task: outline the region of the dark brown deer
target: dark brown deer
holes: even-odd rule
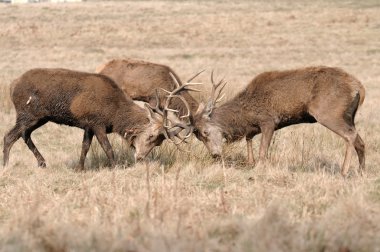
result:
[[[49,121],[84,129],[84,134],[81,155],[78,168],[83,169],[86,155],[91,144],[93,136],[95,135],[110,161],[113,167],[115,164],[114,155],[106,134],[114,132],[128,139],[135,148],[135,159],[139,160],[144,158],[154,146],[160,145],[166,136],[171,138],[190,125],[182,125],[178,124],[168,129],[165,115],[168,113],[154,111],[147,106],[148,112],[134,103],[132,99],[123,93],[113,80],[103,75],[73,71],[64,69],[34,69],[28,71],[11,84],[11,97],[17,113],[16,124],[4,137],[4,166],[8,164],[10,150],[13,145],[21,136],[36,158],[39,166],[46,167],[45,161],[31,139],[32,132]],[[169,94],[170,98],[177,92],[186,89],[189,85],[185,85]]]
[[[318,122],[343,138],[346,142],[346,154],[341,170],[343,177],[347,175],[353,150],[356,150],[359,160],[359,171],[363,171],[365,167],[365,144],[356,130],[354,120],[357,109],[364,102],[365,90],[361,83],[354,77],[338,68],[322,67],[309,67],[302,69],[276,72],[266,72],[259,75],[252,80],[245,90],[241,92],[234,98],[219,107],[215,107],[224,85],[222,81],[215,85],[212,75],[213,90],[207,106],[201,103],[194,117],[195,132],[198,138],[203,141],[214,157],[221,156],[223,139],[229,142],[237,141],[245,137],[247,142],[248,162],[254,163],[252,147],[252,138],[257,134],[262,133],[259,154],[260,161],[265,159],[274,131],[293,124]]]
[[[142,61],[130,59],[114,59],[100,66],[96,70],[96,72],[107,76],[114,80],[125,93],[129,95],[132,99],[146,102],[154,106],[156,102],[155,93],[156,89],[174,90],[177,86],[182,84],[179,78],[176,74],[170,67],[163,65]],[[197,101],[189,94],[188,90],[182,90],[179,95],[183,96],[189,105],[192,113],[196,111],[199,105]],[[181,116],[187,113],[187,109],[179,99],[172,99],[170,106],[172,108],[179,111],[179,115]],[[166,93],[159,93],[159,99],[161,102],[159,105],[160,109],[164,107]],[[200,72],[187,81],[188,83],[202,72]]]

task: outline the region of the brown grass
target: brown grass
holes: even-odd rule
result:
[[[111,137],[119,161],[116,170],[105,169],[106,157],[97,143],[92,147],[86,165],[91,168],[86,173],[77,173],[72,170],[79,158],[82,130],[49,124],[33,133],[36,144],[47,160],[48,169],[36,169],[36,160],[21,140],[16,143],[11,152],[10,167],[0,170],[0,251],[283,251],[380,251],[380,213],[380,120],[378,116],[379,99],[380,63],[380,6],[377,1],[287,1],[169,1],[97,2],[62,4],[0,5],[0,121],[0,136],[14,125],[15,113],[9,97],[9,83],[20,74],[33,67],[62,67],[93,72],[96,66],[112,58],[132,57],[170,65],[183,79],[204,68],[209,72],[199,78],[207,84],[211,68],[229,81],[229,98],[240,90],[256,75],[265,70],[288,69],[312,65],[339,66],[360,79],[366,88],[366,99],[357,116],[357,127],[366,142],[367,154],[367,174],[363,177],[356,176],[357,158],[353,159],[350,179],[343,180],[338,173],[344,155],[344,143],[340,138],[319,125],[299,125],[276,132],[270,151],[270,158],[267,164],[251,167],[244,163],[246,155],[244,142],[226,147],[225,169],[212,161],[203,145],[194,139],[190,146],[191,154],[180,153],[167,142],[150,155],[148,164],[132,164],[132,153],[117,135]],[[256,154],[260,137],[254,140]]]

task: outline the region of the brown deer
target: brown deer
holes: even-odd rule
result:
[[[142,61],[130,59],[114,59],[96,68],[96,73],[102,74],[107,76],[114,80],[124,92],[130,96],[134,100],[144,101],[155,107],[156,99],[155,89],[174,90],[177,86],[182,84],[179,78],[176,74],[170,67],[163,65]],[[178,93],[179,95],[183,96],[189,105],[192,113],[196,111],[199,105],[197,101],[189,94],[188,89],[185,89]],[[171,108],[179,111],[179,115],[181,116],[187,113],[187,109],[183,102],[178,99],[172,99],[170,106]],[[161,102],[159,105],[160,109],[164,107],[165,93],[159,93],[159,99]],[[186,82],[191,81],[203,71],[201,71]]]
[[[356,130],[354,120],[357,109],[364,102],[365,90],[361,83],[353,76],[338,68],[324,67],[309,67],[295,70],[267,72],[260,74],[252,80],[246,88],[232,99],[219,107],[215,107],[225,84],[221,81],[216,85],[211,74],[213,87],[211,97],[206,106],[201,103],[193,119],[196,135],[207,147],[214,157],[221,156],[223,139],[229,142],[237,141],[245,137],[247,142],[248,162],[254,163],[252,147],[252,138],[257,134],[262,133],[259,154],[260,161],[265,159],[274,131],[293,124],[318,122],[343,138],[346,142],[346,154],[341,170],[341,175],[346,176],[348,171],[353,149],[356,150],[359,160],[359,171],[363,172],[365,165],[365,144]]]
[[[134,103],[132,99],[123,93],[113,80],[103,75],[73,71],[64,69],[33,69],[28,71],[11,84],[11,97],[17,113],[16,124],[4,137],[4,166],[8,164],[10,150],[13,145],[21,136],[36,158],[40,167],[46,167],[45,160],[34,144],[31,138],[32,132],[49,121],[84,129],[84,134],[81,153],[78,168],[84,169],[85,158],[91,144],[93,136],[95,135],[113,167],[115,164],[114,155],[106,134],[116,132],[130,141],[135,150],[135,160],[142,160],[154,146],[160,145],[166,136],[171,139],[184,129],[190,129],[190,125],[177,123],[172,127],[167,127],[167,112],[158,111],[147,106],[148,112]],[[171,98],[187,88],[191,84],[185,84],[167,95]]]

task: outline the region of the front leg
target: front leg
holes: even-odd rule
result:
[[[252,138],[247,136],[246,138],[247,146],[247,154],[248,164],[249,164],[253,165],[255,162],[253,154],[252,139]]]
[[[107,135],[105,129],[96,129],[95,132],[96,138],[97,136],[98,141],[106,154],[111,164],[111,167],[113,167],[116,165],[113,152],[112,147],[107,137]]]
[[[264,161],[266,159],[268,150],[275,128],[275,124],[272,122],[268,122],[261,125],[260,126],[261,131],[262,133],[260,146],[259,155],[260,161]]]
[[[91,129],[85,129],[84,135],[83,138],[81,155],[77,169],[78,170],[84,170],[84,167],[85,159],[89,149],[90,148],[94,133]]]

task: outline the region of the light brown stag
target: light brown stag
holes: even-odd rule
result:
[[[259,154],[260,161],[265,159],[274,131],[293,124],[318,122],[343,138],[346,142],[346,150],[345,157],[341,170],[343,177],[347,175],[353,150],[356,150],[359,160],[359,169],[362,174],[365,167],[365,146],[363,141],[356,129],[354,120],[358,107],[364,102],[365,90],[361,83],[353,76],[338,68],[325,67],[310,67],[296,70],[267,72],[260,74],[252,80],[248,86],[234,98],[219,107],[215,107],[224,85],[221,81],[216,85],[211,74],[211,79],[213,86],[211,97],[206,106],[201,103],[194,117],[195,134],[207,147],[214,157],[221,156],[223,139],[231,142],[246,138],[249,163],[254,163],[252,147],[252,138],[257,134],[262,133]]]
[[[128,139],[135,148],[135,160],[141,160],[149,153],[153,147],[161,144],[165,137],[172,139],[183,129],[191,132],[191,126],[178,122],[169,128],[167,112],[147,107],[147,111],[135,104],[131,98],[124,94],[116,84],[109,77],[98,74],[79,72],[63,69],[33,69],[28,71],[11,84],[11,97],[17,113],[16,124],[4,137],[4,166],[8,163],[10,150],[13,145],[21,136],[35,156],[39,166],[46,167],[45,161],[30,137],[33,131],[50,121],[57,123],[76,127],[84,129],[84,134],[81,155],[78,168],[83,170],[86,155],[91,144],[93,136],[95,135],[110,161],[112,166],[115,166],[114,154],[106,134],[114,132]],[[186,84],[169,93],[167,100],[172,99],[179,92],[188,88],[190,84]]]
[[[144,101],[155,107],[156,101],[156,90],[164,89],[170,91],[176,89],[178,85],[182,86],[182,83],[174,71],[169,67],[164,65],[148,62],[130,59],[114,59],[96,68],[96,72],[107,76],[114,80],[122,90],[134,100]],[[190,106],[191,113],[195,112],[199,105],[197,101],[189,94],[188,89],[183,89],[178,94],[185,98],[185,99]],[[187,108],[181,100],[172,98],[170,106],[173,109],[179,111],[179,115],[182,116],[187,113]],[[164,108],[166,93],[163,92],[159,92],[160,108]],[[186,82],[190,82],[203,71],[201,71]]]

